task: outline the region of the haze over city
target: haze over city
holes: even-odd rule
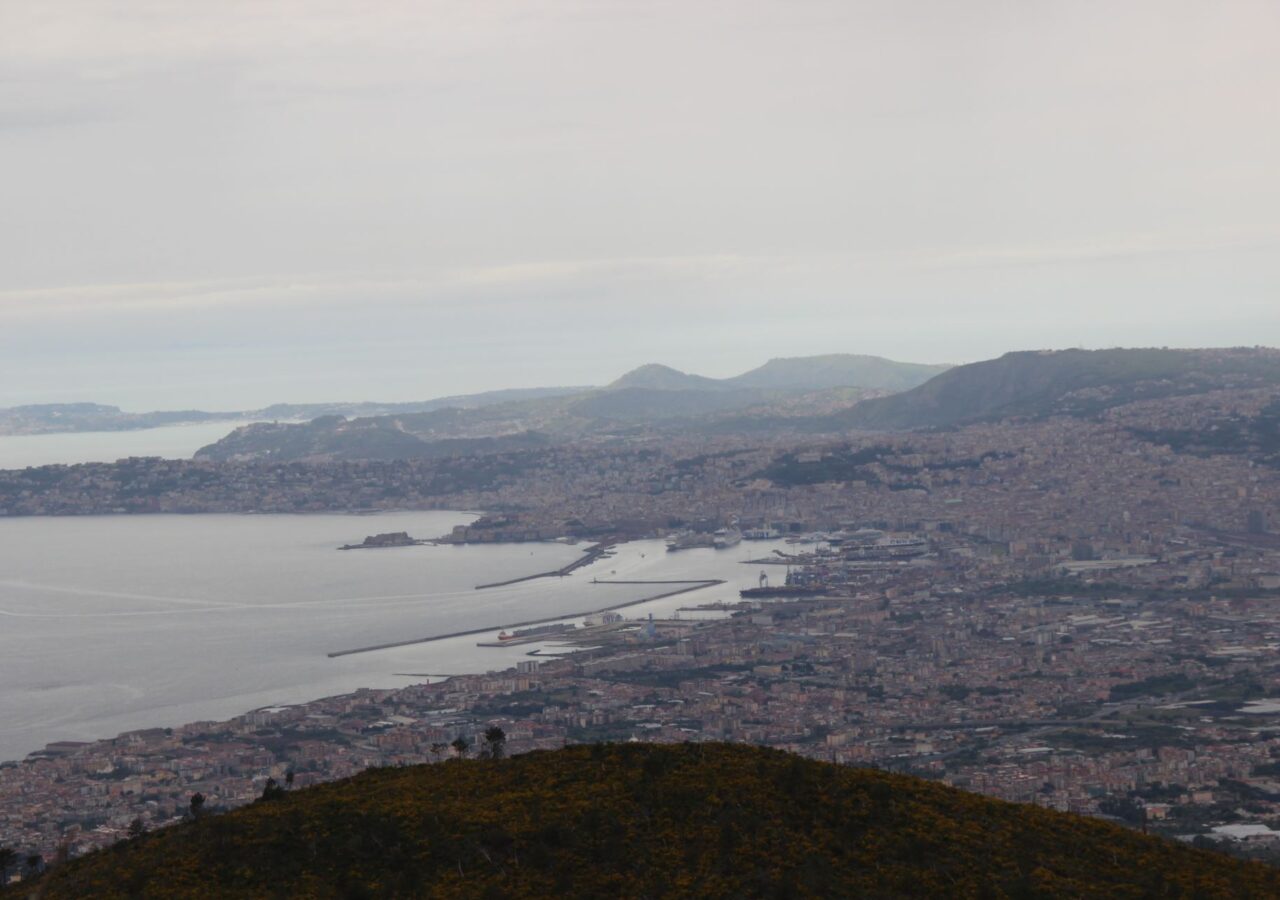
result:
[[[11,175],[0,186],[0,405],[87,399],[131,408],[251,408],[282,400],[403,400],[526,384],[599,384],[647,361],[725,377],[773,356],[855,351],[920,362],[968,362],[1027,347],[1280,344],[1275,298],[1280,223],[1278,7],[1266,2],[997,3],[511,3],[168,3],[6,3],[0,11],[0,155]]]
[[[1274,0],[228,0],[0,0],[0,720],[0,900],[231,897],[1190,897],[1280,897],[1280,7]]]

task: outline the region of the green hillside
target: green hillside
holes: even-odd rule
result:
[[[573,415],[590,419],[641,422],[657,422],[743,409],[765,401],[769,396],[765,391],[747,389],[739,390],[723,389],[701,390],[644,388],[621,388],[589,394],[567,407]]]
[[[724,390],[728,387],[720,380],[683,372],[662,364],[646,364],[624,374],[607,386],[605,390],[612,391],[630,389],[671,390]]]
[[[314,459],[365,459],[369,460],[434,459],[540,449],[551,443],[545,435],[528,431],[495,437],[430,439],[418,436],[403,429],[403,420],[460,416],[467,411],[441,410],[435,412],[393,417],[388,416],[349,420],[339,416],[325,416],[306,423],[256,423],[240,427],[225,437],[197,452],[197,458],[225,461],[247,458],[278,460]]]
[[[908,390],[947,370],[950,366],[898,362],[880,357],[855,354],[829,354],[809,357],[776,358],[753,370],[725,380],[735,386],[774,389],[818,390],[849,386],[897,391]]]
[[[1052,352],[1013,352],[992,360],[955,367],[904,393],[866,401],[833,419],[831,426],[895,429],[928,426],[942,426],[1009,417],[1038,417],[1057,414],[1086,415],[1129,402],[1198,393],[1221,388],[1280,385],[1280,350],[1261,348],[1186,350],[1150,349],[1068,350]]]
[[[793,427],[790,415],[775,423],[776,408],[817,403],[819,409],[830,410],[854,403],[858,396],[842,404],[831,401],[853,389],[903,389],[917,385],[947,367],[894,362],[880,357],[837,354],[824,356],[777,359],[741,375],[725,379],[708,378],[656,364],[645,365],[624,374],[606,387],[529,389],[447,398],[356,418],[336,414],[320,416],[305,422],[259,422],[240,428],[198,451],[197,457],[213,460],[378,460],[435,458],[453,454],[464,446],[422,446],[446,439],[487,439],[475,452],[504,452],[538,447],[521,434],[532,432],[563,439],[639,426],[655,426],[678,431],[760,433]],[[330,409],[327,405],[270,407],[268,418],[293,418]],[[830,397],[805,396],[830,391]]]
[[[459,761],[430,766],[377,770],[141,837],[54,869],[36,887],[44,898],[117,897],[904,897],[1280,897],[1280,871],[1144,836],[1100,821],[987,799],[917,779],[808,761],[782,752],[742,745],[582,746],[497,761]],[[5,900],[33,893],[29,884],[0,894]]]

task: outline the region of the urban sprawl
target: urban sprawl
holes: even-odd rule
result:
[[[1241,453],[1183,452],[1158,438],[1259,410],[1274,399],[1267,391],[1226,391],[1129,404],[1088,419],[1064,417],[927,432],[852,436],[679,436],[638,433],[484,457],[391,462],[278,463],[133,460],[0,472],[0,513],[11,515],[159,512],[484,509],[486,516],[444,538],[461,542],[578,539],[595,543],[733,533],[787,541],[752,564],[750,580],[768,589],[699,616],[653,621],[601,615],[568,635],[547,635],[515,669],[253,711],[230,720],[137,731],[93,743],[60,743],[0,768],[0,845],[42,859],[75,855],[192,815],[195,794],[209,811],[252,802],[269,784],[298,788],[380,766],[427,763],[485,751],[485,734],[501,728],[507,754],[594,741],[740,741],[779,747],[817,759],[910,772],[994,796],[1121,820],[1165,834],[1265,854],[1280,844],[1280,472]]]

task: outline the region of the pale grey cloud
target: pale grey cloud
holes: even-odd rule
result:
[[[925,360],[980,358],[1015,346],[1280,342],[1276,241],[1280,233],[1280,57],[1274,51],[1280,8],[1269,0],[973,3],[940,0],[687,2],[244,0],[208,3],[138,0],[53,0],[0,5],[0,400],[81,397],[142,406],[321,398],[337,391],[404,397],[533,381],[600,381],[652,359],[722,375],[773,354],[854,350]]]

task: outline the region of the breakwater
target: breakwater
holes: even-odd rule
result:
[[[331,652],[326,655],[330,658],[334,658],[482,634],[490,633],[497,628],[512,629],[536,625],[551,621],[583,617],[597,613],[613,611],[726,583],[722,578],[690,581],[624,581],[620,582],[598,581],[597,584],[637,584],[682,585],[677,588],[623,603],[521,622],[511,623],[504,626],[492,626],[379,644]],[[561,636],[548,636],[552,639]]]
[[[598,544],[588,549],[582,557],[559,569],[548,571],[492,583],[477,585],[475,590],[481,590],[506,586],[548,577],[566,577],[576,570],[592,563],[603,557],[615,545],[611,544]]]

